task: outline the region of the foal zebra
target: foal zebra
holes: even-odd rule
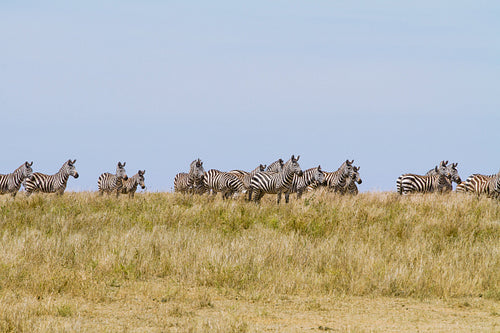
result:
[[[174,182],[174,191],[184,193],[193,193],[201,186],[203,186],[203,178],[205,172],[203,166],[203,162],[199,159],[192,161],[190,165],[190,169],[189,173],[179,173],[175,175]]]
[[[13,172],[9,174],[0,174],[0,194],[4,194],[9,193],[14,197],[15,197],[25,179],[31,179],[32,177],[33,171],[31,167],[33,162],[29,163],[26,161]]]
[[[123,181],[129,179],[124,168],[126,163],[127,162],[122,163],[118,162],[115,175],[107,172],[100,175],[98,179],[98,183],[99,195],[101,195],[105,192],[109,194],[112,192],[116,192],[116,196],[117,198],[122,190],[123,185]]]
[[[466,181],[457,186],[457,192],[463,192],[473,193],[479,196],[479,195],[484,194],[489,197],[496,198],[500,198],[500,172],[493,175],[474,174],[468,177]]]
[[[204,173],[204,186],[207,191],[212,191],[214,197],[218,192],[222,192],[223,199],[227,199],[232,195],[237,192],[243,192],[245,188],[242,181],[238,177],[232,173],[228,172],[222,172],[218,170],[212,169]]]
[[[66,188],[69,176],[76,178],[80,177],[74,165],[76,159],[72,161],[70,159],[65,162],[57,173],[53,175],[48,175],[40,173],[33,173],[31,179],[27,179],[25,184],[26,192],[27,196],[30,196],[33,192],[54,193],[61,195],[63,194]]]
[[[293,154],[290,159],[284,165],[282,171],[278,172],[271,172],[267,171],[258,173],[253,176],[251,180],[251,186],[249,192],[249,200],[252,200],[252,193],[255,192],[255,201],[259,202],[263,195],[267,193],[270,194],[277,194],[277,203],[280,203],[282,192],[287,192],[290,190],[292,183],[294,174],[301,176],[303,173],[298,162],[300,155],[296,159]],[[286,202],[288,203],[288,198],[286,198]]]
[[[403,174],[397,179],[398,194],[407,194],[415,192],[425,193],[432,192],[440,192],[442,193],[447,191],[449,187],[450,179],[450,174],[446,165],[445,161],[442,161],[439,166],[435,167],[435,175],[429,175]]]
[[[448,165],[448,161],[444,161],[440,162],[445,164],[443,165],[447,165],[447,169],[449,173],[449,177],[447,182],[443,189],[443,192],[451,192],[453,189],[452,182],[459,184],[461,183],[461,179],[456,168],[458,164],[459,163],[452,163]],[[437,173],[434,168],[433,168],[426,173],[427,176],[432,175],[436,175]]]
[[[300,199],[304,191],[305,192],[309,185],[313,184],[319,184],[324,182],[325,178],[325,173],[321,170],[321,166],[305,170],[301,176],[294,174],[290,191],[285,193],[286,202],[288,202],[288,198],[291,193],[297,193],[297,199]]]
[[[353,170],[351,175],[352,176],[347,179],[345,187],[345,194],[356,195],[360,192],[359,191],[356,184],[356,183],[361,185],[362,181],[360,177],[359,172],[360,167],[357,167],[353,166]]]
[[[137,172],[134,176],[128,178],[127,180],[123,180],[123,184],[121,192],[123,194],[129,194],[129,197],[133,198],[135,193],[137,189],[137,186],[140,185],[142,189],[146,188],[144,181],[145,181],[144,174],[145,174],[145,170],[141,171],[142,170],[138,170],[138,174]]]

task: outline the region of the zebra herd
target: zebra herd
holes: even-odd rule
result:
[[[49,175],[37,172],[34,173],[32,168],[33,162],[25,162],[13,172],[9,174],[0,174],[0,194],[10,193],[14,198],[23,184],[26,191],[26,195],[29,196],[33,193],[39,192],[46,193],[55,193],[59,195],[63,195],[70,175],[76,179],[79,175],[74,165],[76,161],[70,159],[64,162],[57,174]],[[99,194],[115,192],[117,197],[120,194],[128,194],[133,197],[139,185],[145,190],[144,177],[145,170],[139,170],[137,174],[129,178],[124,168],[125,163],[118,162],[116,174],[104,173],[99,176],[98,183]]]
[[[462,183],[457,170],[458,163],[454,163],[448,164],[448,161],[441,161],[439,165],[428,171],[426,175],[406,174],[401,175],[397,180],[397,191],[399,194],[420,193],[427,193],[432,192],[445,193],[453,191],[452,182],[457,183],[456,192],[463,193],[471,193],[477,195],[485,195],[492,198],[500,198],[500,172],[493,175],[474,174],[470,176]]]
[[[320,165],[303,171],[298,163],[300,156],[292,155],[289,160],[285,162],[281,159],[276,160],[268,166],[261,164],[251,171],[233,170],[225,172],[216,169],[204,170],[202,161],[198,159],[192,162],[188,173],[178,173],[174,179],[174,192],[200,194],[211,193],[215,195],[220,192],[225,200],[236,194],[246,194],[248,200],[258,202],[266,194],[276,194],[279,205],[283,193],[285,197],[285,202],[289,202],[290,194],[297,193],[297,199],[305,192],[312,191],[320,186],[341,194],[351,194],[356,195],[358,191],[357,185],[362,183],[359,173],[359,167],[354,166],[352,161],[346,160],[335,172],[327,172],[322,170]]]
[[[279,158],[268,166],[260,163],[253,171],[233,170],[225,172],[215,169],[205,171],[201,160],[197,159],[192,162],[187,173],[178,173],[174,179],[174,192],[200,194],[211,193],[215,195],[220,192],[224,200],[238,194],[244,194],[249,201],[259,202],[265,194],[276,194],[279,204],[283,193],[288,204],[291,193],[296,193],[299,200],[303,193],[325,188],[335,193],[355,195],[359,193],[357,185],[362,183],[359,172],[360,168],[353,165],[354,160],[345,160],[336,171],[330,172],[322,170],[320,165],[303,171],[298,162],[301,156],[292,155],[288,161]],[[492,175],[473,174],[462,182],[457,169],[458,163],[448,163],[448,161],[442,161],[424,175],[419,175],[410,173],[401,175],[396,182],[397,193],[404,195],[414,193],[428,193],[432,192],[447,193],[453,190],[452,182],[457,183],[456,192],[469,193],[500,199],[500,172]],[[37,192],[63,194],[70,176],[76,179],[79,175],[74,165],[76,160],[68,159],[56,174],[50,175],[32,171],[33,162],[25,162],[10,174],[0,174],[0,194],[10,193],[14,198],[23,185],[27,196]],[[138,186],[145,190],[145,170],[139,170],[133,177],[128,177],[125,168],[126,163],[118,162],[115,173],[102,173],[97,180],[99,195],[114,193],[117,197],[121,194],[128,194],[133,198]]]

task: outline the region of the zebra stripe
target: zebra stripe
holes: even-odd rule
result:
[[[306,190],[308,186],[314,183],[317,184],[323,183],[325,179],[325,173],[321,170],[321,166],[304,170],[302,176],[294,175],[290,191],[285,194],[286,199],[290,193],[297,193],[297,199],[300,199],[302,195]]]
[[[345,189],[345,194],[353,195],[357,195],[359,192],[358,188],[356,184],[356,183],[361,185],[362,181],[360,177],[359,172],[360,167],[357,167],[353,166],[353,170],[351,175],[348,179],[346,183]]]
[[[464,192],[473,193],[479,196],[484,194],[489,197],[496,198],[500,198],[500,172],[493,175],[474,174],[468,177],[466,181],[457,186],[457,192]]]
[[[31,179],[27,179],[25,184],[27,195],[28,196],[35,192],[52,193],[57,193],[58,195],[62,195],[66,188],[69,176],[73,176],[75,179],[79,177],[79,175],[74,165],[77,159],[73,160],[74,161],[69,160],[65,162],[57,173],[53,175],[49,175],[40,173],[33,173],[33,174]]]
[[[200,190],[198,189],[203,186],[203,177],[205,172],[203,166],[203,162],[199,159],[192,161],[190,165],[190,169],[189,173],[179,173],[175,176],[174,181],[174,191],[184,193],[196,193]]]
[[[265,171],[270,172],[279,172],[283,170],[284,164],[284,162],[281,158],[276,161],[270,164]]]
[[[145,181],[144,174],[145,174],[145,170],[141,171],[142,170],[138,170],[138,174],[137,172],[134,176],[128,178],[127,180],[123,180],[123,185],[121,193],[124,194],[129,194],[129,197],[133,198],[135,193],[137,189],[137,186],[140,185],[142,189],[146,188],[144,181]]]
[[[443,161],[439,164],[442,164],[447,165],[447,170],[449,174],[449,176],[447,179],[447,183],[444,188],[442,192],[451,192],[453,189],[452,182],[458,183],[457,184],[457,185],[461,183],[461,179],[456,168],[458,165],[458,163],[452,163],[448,165],[448,161]],[[434,168],[425,173],[427,174],[425,175],[437,175],[437,173]]]
[[[300,155],[296,159],[293,154],[290,159],[284,164],[282,172],[271,172],[267,171],[258,173],[253,176],[251,180],[251,188],[249,192],[249,200],[252,200],[252,193],[255,192],[255,201],[259,202],[263,195],[267,193],[270,194],[277,194],[277,203],[280,203],[282,192],[286,192],[290,190],[292,183],[294,174],[302,175],[303,173],[298,162]],[[288,202],[287,198],[285,202]]]
[[[337,169],[339,170],[332,172],[325,172],[325,179],[324,184],[328,189],[341,194],[345,193],[346,189],[345,187],[347,182],[353,171],[353,167],[352,164],[354,160],[351,161],[347,160]]]
[[[31,167],[33,162],[29,163],[26,161],[13,172],[9,174],[0,174],[0,194],[4,194],[9,193],[14,197],[15,197],[20,188],[22,183],[24,183],[26,179],[31,179],[32,177],[33,171]]]
[[[115,174],[109,173],[104,173],[99,176],[98,181],[98,185],[99,195],[103,195],[104,192],[108,193],[115,192],[117,197],[122,190],[123,185],[123,181],[128,179],[128,177],[125,170],[125,166],[126,162],[122,163],[118,162]]]
[[[399,186],[398,191],[399,194],[407,194],[417,192],[423,193],[434,192],[446,192],[448,188],[450,180],[450,176],[446,165],[443,160],[440,165],[435,167],[436,175],[427,175],[405,174],[401,175],[398,179],[397,182]]]
[[[227,172],[222,172],[215,169],[211,169],[205,173],[204,178],[204,185],[208,192],[211,190],[214,196],[219,192],[222,192],[223,199],[227,199],[235,193],[238,192],[243,192],[245,188],[242,182],[238,177],[231,173]]]
[[[245,188],[247,191],[250,187],[251,179],[256,173],[265,171],[266,167],[266,165],[264,165],[260,164],[260,165],[250,172],[239,170],[233,170],[229,172],[229,173],[233,174],[239,178],[242,181]]]

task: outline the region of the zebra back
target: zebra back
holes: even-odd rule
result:
[[[25,181],[27,179],[32,179],[33,171],[31,167],[33,164],[33,162],[29,163],[27,161],[24,163],[11,173],[10,174],[0,175],[0,194],[11,193],[12,196],[15,197],[21,186]]]
[[[65,162],[57,173],[53,175],[49,175],[41,173],[33,173],[32,178],[27,180],[25,185],[28,197],[32,192],[55,193],[62,195],[66,188],[69,176],[76,178],[80,177],[74,165],[77,159],[73,160],[74,161],[69,160]]]
[[[461,183],[457,188],[457,192],[466,192],[473,193],[477,195],[485,195],[489,197],[498,198],[500,195],[500,171],[498,174],[490,175],[474,174],[468,177],[465,182]]]

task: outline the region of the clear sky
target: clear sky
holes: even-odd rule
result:
[[[458,170],[463,179],[473,173],[496,173],[500,168],[500,1],[152,1],[11,1],[0,3],[0,96],[2,151],[0,155],[0,173],[9,173],[25,161],[34,161],[33,170],[54,174],[67,159],[74,158],[81,178],[69,180],[68,190],[97,190],[97,177],[103,172],[114,172],[118,161],[125,161],[129,176],[144,168],[149,191],[171,191],[175,173],[187,171],[191,160],[201,157],[205,168],[251,170],[261,163],[268,164],[279,158],[287,159],[293,154],[302,156],[299,161],[303,169],[321,165],[324,170],[335,171],[345,159],[354,159],[363,180],[360,191],[395,190],[395,180],[402,172],[424,173],[444,159],[459,163]]]

